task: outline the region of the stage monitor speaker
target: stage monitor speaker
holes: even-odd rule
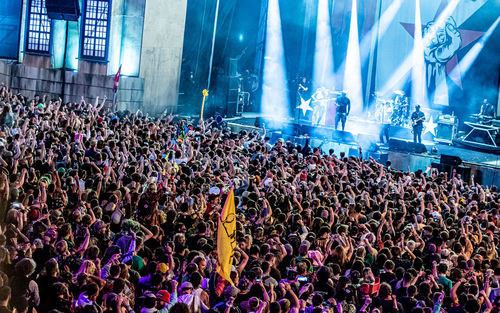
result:
[[[407,145],[407,151],[413,153],[423,153],[427,152],[426,146],[424,144],[411,142],[407,142],[406,147]]]
[[[353,134],[349,132],[345,131],[343,131],[335,130],[333,136],[333,140],[338,140],[345,143],[354,143],[355,141]]]
[[[458,166],[462,164],[462,160],[460,157],[456,156],[441,154],[440,163],[454,166]]]
[[[407,150],[407,141],[399,139],[394,138],[390,138],[389,143],[389,149],[395,151],[406,152]]]
[[[77,21],[80,16],[79,0],[47,0],[45,1],[47,13],[48,18],[55,20]]]

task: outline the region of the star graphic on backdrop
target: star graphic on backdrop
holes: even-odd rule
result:
[[[458,25],[458,31],[460,32],[461,40],[461,47],[453,57],[447,62],[446,67],[446,71],[447,75],[458,87],[462,89],[462,79],[460,71],[453,71],[454,68],[459,65],[458,59],[457,55],[459,51],[469,46],[473,42],[482,36],[485,33],[480,31],[475,31],[461,28]],[[415,29],[415,23],[409,23],[399,22],[411,36],[414,37]],[[446,7],[448,0],[442,0],[433,20],[436,21],[441,13]],[[424,24],[421,25],[424,26]]]
[[[429,132],[434,136],[436,136],[436,132],[437,122],[436,124],[433,120],[433,117],[431,116],[429,120],[430,121],[427,121],[423,122],[424,128],[424,135],[428,132]]]
[[[311,106],[310,105],[311,99],[307,100],[308,101],[304,100],[302,97],[300,98],[301,104],[295,108],[302,110],[304,116],[305,116],[308,110],[313,110]]]

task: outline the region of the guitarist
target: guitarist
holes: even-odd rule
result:
[[[425,120],[425,114],[421,111],[420,110],[420,105],[416,105],[415,110],[412,114],[411,117],[412,122],[413,130],[414,143],[422,143],[421,134],[422,136],[423,127],[423,123]]]
[[[346,96],[346,92],[342,90],[341,94],[336,100],[337,108],[336,106],[335,127],[335,131],[338,127],[339,120],[341,122],[342,130],[343,131],[344,131],[346,120],[350,112],[350,107],[351,107],[349,98]]]

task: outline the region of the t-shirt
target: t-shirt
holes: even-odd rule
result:
[[[425,117],[424,113],[421,111],[417,112],[413,112],[411,116],[412,121],[414,121],[419,120],[416,122],[416,126],[420,126],[419,127],[423,126],[423,117]]]
[[[444,276],[443,275],[439,275],[437,281],[437,283],[443,285],[445,288],[447,293],[449,293],[451,291],[452,285],[452,281]]]

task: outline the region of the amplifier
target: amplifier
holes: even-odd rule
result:
[[[457,129],[457,124],[455,123],[449,123],[448,121],[444,122],[439,121],[437,124],[437,130],[435,140],[439,142],[442,142],[451,144],[456,135]]]

